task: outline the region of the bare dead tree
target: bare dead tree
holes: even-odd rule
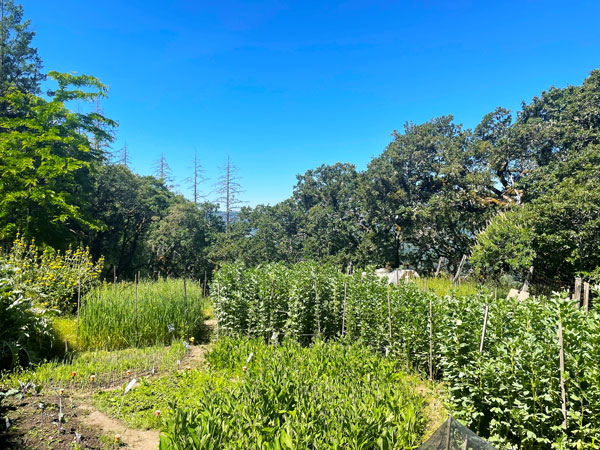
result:
[[[164,153],[161,153],[160,157],[154,164],[154,173],[156,177],[165,183],[168,187],[172,187],[173,178],[171,169],[166,160]]]
[[[198,159],[197,152],[196,150],[194,153],[193,169],[193,173],[192,177],[187,178],[186,181],[192,189],[193,195],[193,201],[196,205],[201,198],[205,198],[207,196],[201,194],[199,189],[199,185],[205,182],[207,178],[204,175],[204,171]]]
[[[125,142],[123,147],[116,152],[115,157],[115,163],[118,164],[125,165],[123,166],[129,167],[130,163],[130,157],[127,146],[127,142]]]
[[[244,203],[237,197],[243,191],[239,182],[240,178],[237,169],[228,156],[225,164],[222,168],[223,174],[220,176],[216,185],[216,193],[220,195],[216,200],[225,209],[225,219],[226,231],[228,234],[231,221],[231,214],[235,207],[242,203]]]

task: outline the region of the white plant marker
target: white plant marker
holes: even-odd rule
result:
[[[132,389],[136,382],[136,380],[134,377],[127,385],[125,388],[122,399],[122,401],[119,408],[119,414],[120,412],[124,402],[125,396],[128,392]]]
[[[247,364],[250,362],[254,354],[252,351],[247,359]]]

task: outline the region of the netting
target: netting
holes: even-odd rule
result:
[[[417,450],[497,450],[493,446],[451,417],[447,421],[442,424],[427,441],[420,446]]]

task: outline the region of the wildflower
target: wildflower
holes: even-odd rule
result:
[[[75,377],[76,376],[76,372],[74,370],[72,373],[72,377]]]
[[[62,396],[64,393],[64,389],[61,388],[59,391],[59,395]]]
[[[121,438],[120,434],[116,434],[114,437],[114,439],[115,443],[116,443],[120,442]]]
[[[131,370],[127,370],[126,374],[128,375],[126,376],[131,376]]]
[[[189,338],[190,342],[193,343],[194,343],[195,339],[193,336]]]
[[[244,365],[242,369],[244,373],[247,371],[247,367],[245,366]]]
[[[157,419],[160,415],[160,410],[157,409],[155,412],[155,415]]]
[[[92,374],[90,377],[91,382],[93,383],[95,380],[95,375]]]
[[[186,368],[187,371],[190,371],[191,369],[192,368],[188,365]]]

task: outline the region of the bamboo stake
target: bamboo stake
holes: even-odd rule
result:
[[[460,262],[455,276],[453,280],[453,284],[454,286],[459,279],[462,269],[467,257],[468,256],[464,255],[463,256]]]

